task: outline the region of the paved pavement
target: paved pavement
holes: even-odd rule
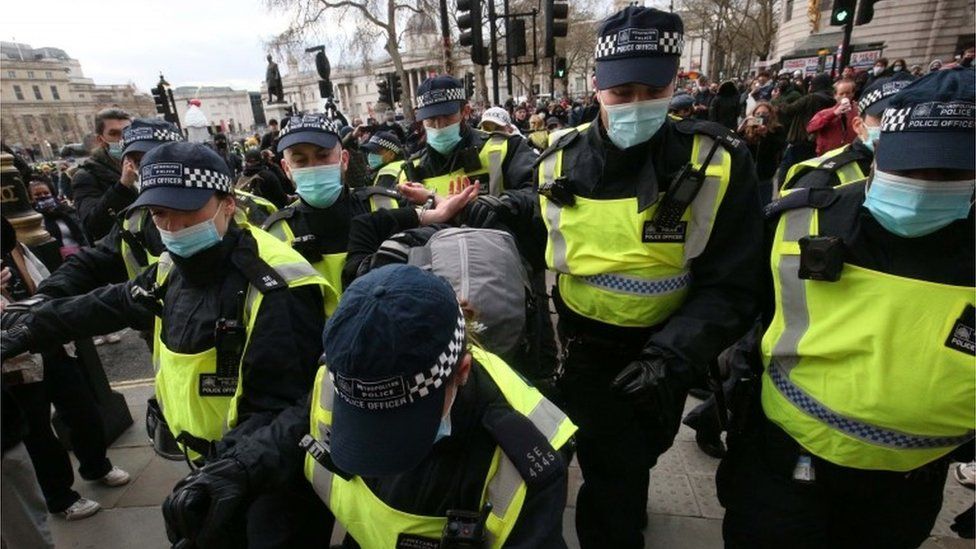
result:
[[[52,517],[52,528],[58,548],[133,548],[148,549],[168,547],[159,506],[174,484],[189,471],[183,462],[167,461],[155,455],[149,446],[142,424],[146,399],[153,390],[147,383],[121,383],[117,389],[125,395],[135,422],[112,446],[108,455],[115,464],[129,471],[134,479],[128,486],[112,489],[78,479],[75,487],[83,496],[95,499],[103,505],[103,511],[86,520],[71,522]],[[690,549],[721,548],[721,520],[723,512],[716,499],[713,478],[718,461],[701,453],[695,445],[692,431],[683,426],[673,448],[663,456],[651,475],[649,525],[646,532],[647,548]],[[957,549],[974,547],[972,542],[955,538],[948,527],[953,517],[972,503],[974,493],[949,480],[946,486],[946,501],[931,538],[923,547]],[[571,468],[569,507],[565,514],[565,532],[570,548],[578,548],[574,531],[573,506],[581,481],[578,467]],[[689,408],[698,402],[689,398]]]

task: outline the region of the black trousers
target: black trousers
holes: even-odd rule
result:
[[[30,429],[24,441],[34,466],[49,511],[53,513],[63,511],[81,496],[71,488],[75,478],[68,454],[55,434],[51,425],[51,407],[52,403],[70,429],[72,448],[80,464],[78,473],[86,480],[99,479],[111,470],[112,465],[106,456],[106,439],[97,407],[74,359],[60,350],[43,355],[44,382],[13,386],[11,390],[23,408]]]
[[[794,481],[793,472],[801,451],[796,442],[783,431],[762,417],[748,433],[729,441],[729,453],[720,466],[717,476],[718,497],[726,511],[723,526],[723,535],[728,549],[746,548],[755,549],[788,547],[792,549],[847,548],[914,548],[923,543],[930,533],[942,505],[944,485],[947,474],[948,458],[944,458],[907,473],[862,470],[843,467],[813,457],[814,482]]]
[[[577,457],[584,478],[576,503],[576,526],[581,548],[612,548],[616,549],[641,548],[644,544],[643,529],[646,523],[649,479],[649,473],[660,455],[670,447],[678,428],[678,420],[665,427],[638,407],[611,393],[610,382],[627,365],[638,357],[640,346],[599,345],[580,340],[564,341],[565,373],[559,384],[565,404],[565,411],[579,428],[576,438]],[[673,417],[680,418],[685,396],[683,392],[675,398],[676,410]]]

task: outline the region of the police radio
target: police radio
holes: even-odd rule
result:
[[[706,178],[706,171],[713,157],[719,146],[719,140],[714,140],[705,160],[699,168],[695,169],[690,162],[684,165],[672,180],[670,185],[652,219],[652,223],[657,229],[673,230],[677,228],[681,218],[699,192]]]
[[[479,548],[485,547],[486,539],[485,525],[492,508],[492,504],[487,502],[481,512],[476,512],[457,510],[447,510],[447,523],[444,529],[439,549],[456,549]]]
[[[215,328],[216,370],[215,375],[200,374],[200,385],[199,392],[201,396],[231,396],[236,392],[240,363],[244,350],[246,339],[246,330],[244,326],[244,307],[245,295],[242,290],[236,294],[236,314],[234,318],[221,317],[216,321]]]

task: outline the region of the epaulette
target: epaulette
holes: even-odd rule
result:
[[[380,195],[389,197],[395,200],[399,200],[403,198],[397,191],[379,186],[372,185],[372,186],[359,187],[352,190],[352,194],[355,199],[361,201],[367,200],[373,196]]]
[[[286,288],[288,284],[280,274],[264,260],[260,257],[255,240],[251,237],[247,239],[242,237],[242,245],[237,247],[231,254],[231,262],[244,276],[250,284],[256,288],[263,294],[275,290]]]
[[[528,418],[509,407],[501,406],[492,406],[485,413],[482,422],[487,431],[491,434],[505,454],[514,465],[528,486],[542,486],[564,474],[567,466],[564,458],[550,443],[546,437]]]
[[[284,219],[290,219],[295,214],[295,208],[291,207],[286,207],[276,211],[268,216],[261,228],[266,231],[278,221]]]
[[[834,188],[830,187],[827,188],[801,188],[790,191],[785,194],[778,199],[773,201],[764,207],[764,216],[768,219],[776,216],[785,211],[794,209],[811,207],[816,209],[827,207],[837,199]]]
[[[541,153],[537,159],[537,161],[542,159],[556,151],[564,148],[577,139],[582,133],[577,127],[569,128],[568,129],[560,130],[555,134],[556,138],[555,141],[551,141],[548,147]]]
[[[745,141],[737,134],[728,128],[715,122],[690,119],[683,119],[675,124],[675,129],[682,133],[689,134],[701,134],[706,135],[720,142],[730,150],[739,149],[745,149]]]

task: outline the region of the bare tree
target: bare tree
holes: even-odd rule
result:
[[[778,0],[684,0],[681,4],[681,14],[685,20],[685,28],[703,29],[703,40],[709,43],[712,53],[706,73],[715,78],[732,74],[747,69],[752,58],[757,57],[764,60],[768,57],[777,28],[778,14]]]
[[[287,29],[272,41],[272,47],[279,49],[292,49],[308,43],[310,38],[325,36],[324,26],[328,25],[332,35],[339,34],[334,32],[339,27],[338,22],[350,25],[356,30],[344,40],[346,49],[362,54],[363,60],[368,63],[372,46],[377,40],[381,40],[385,51],[389,56],[395,70],[401,81],[406,82],[406,75],[400,49],[402,38],[401,28],[412,14],[437,13],[437,5],[429,0],[266,0],[269,10],[291,12],[292,18]],[[409,119],[414,118],[412,98],[405,94],[401,102],[405,116]]]

